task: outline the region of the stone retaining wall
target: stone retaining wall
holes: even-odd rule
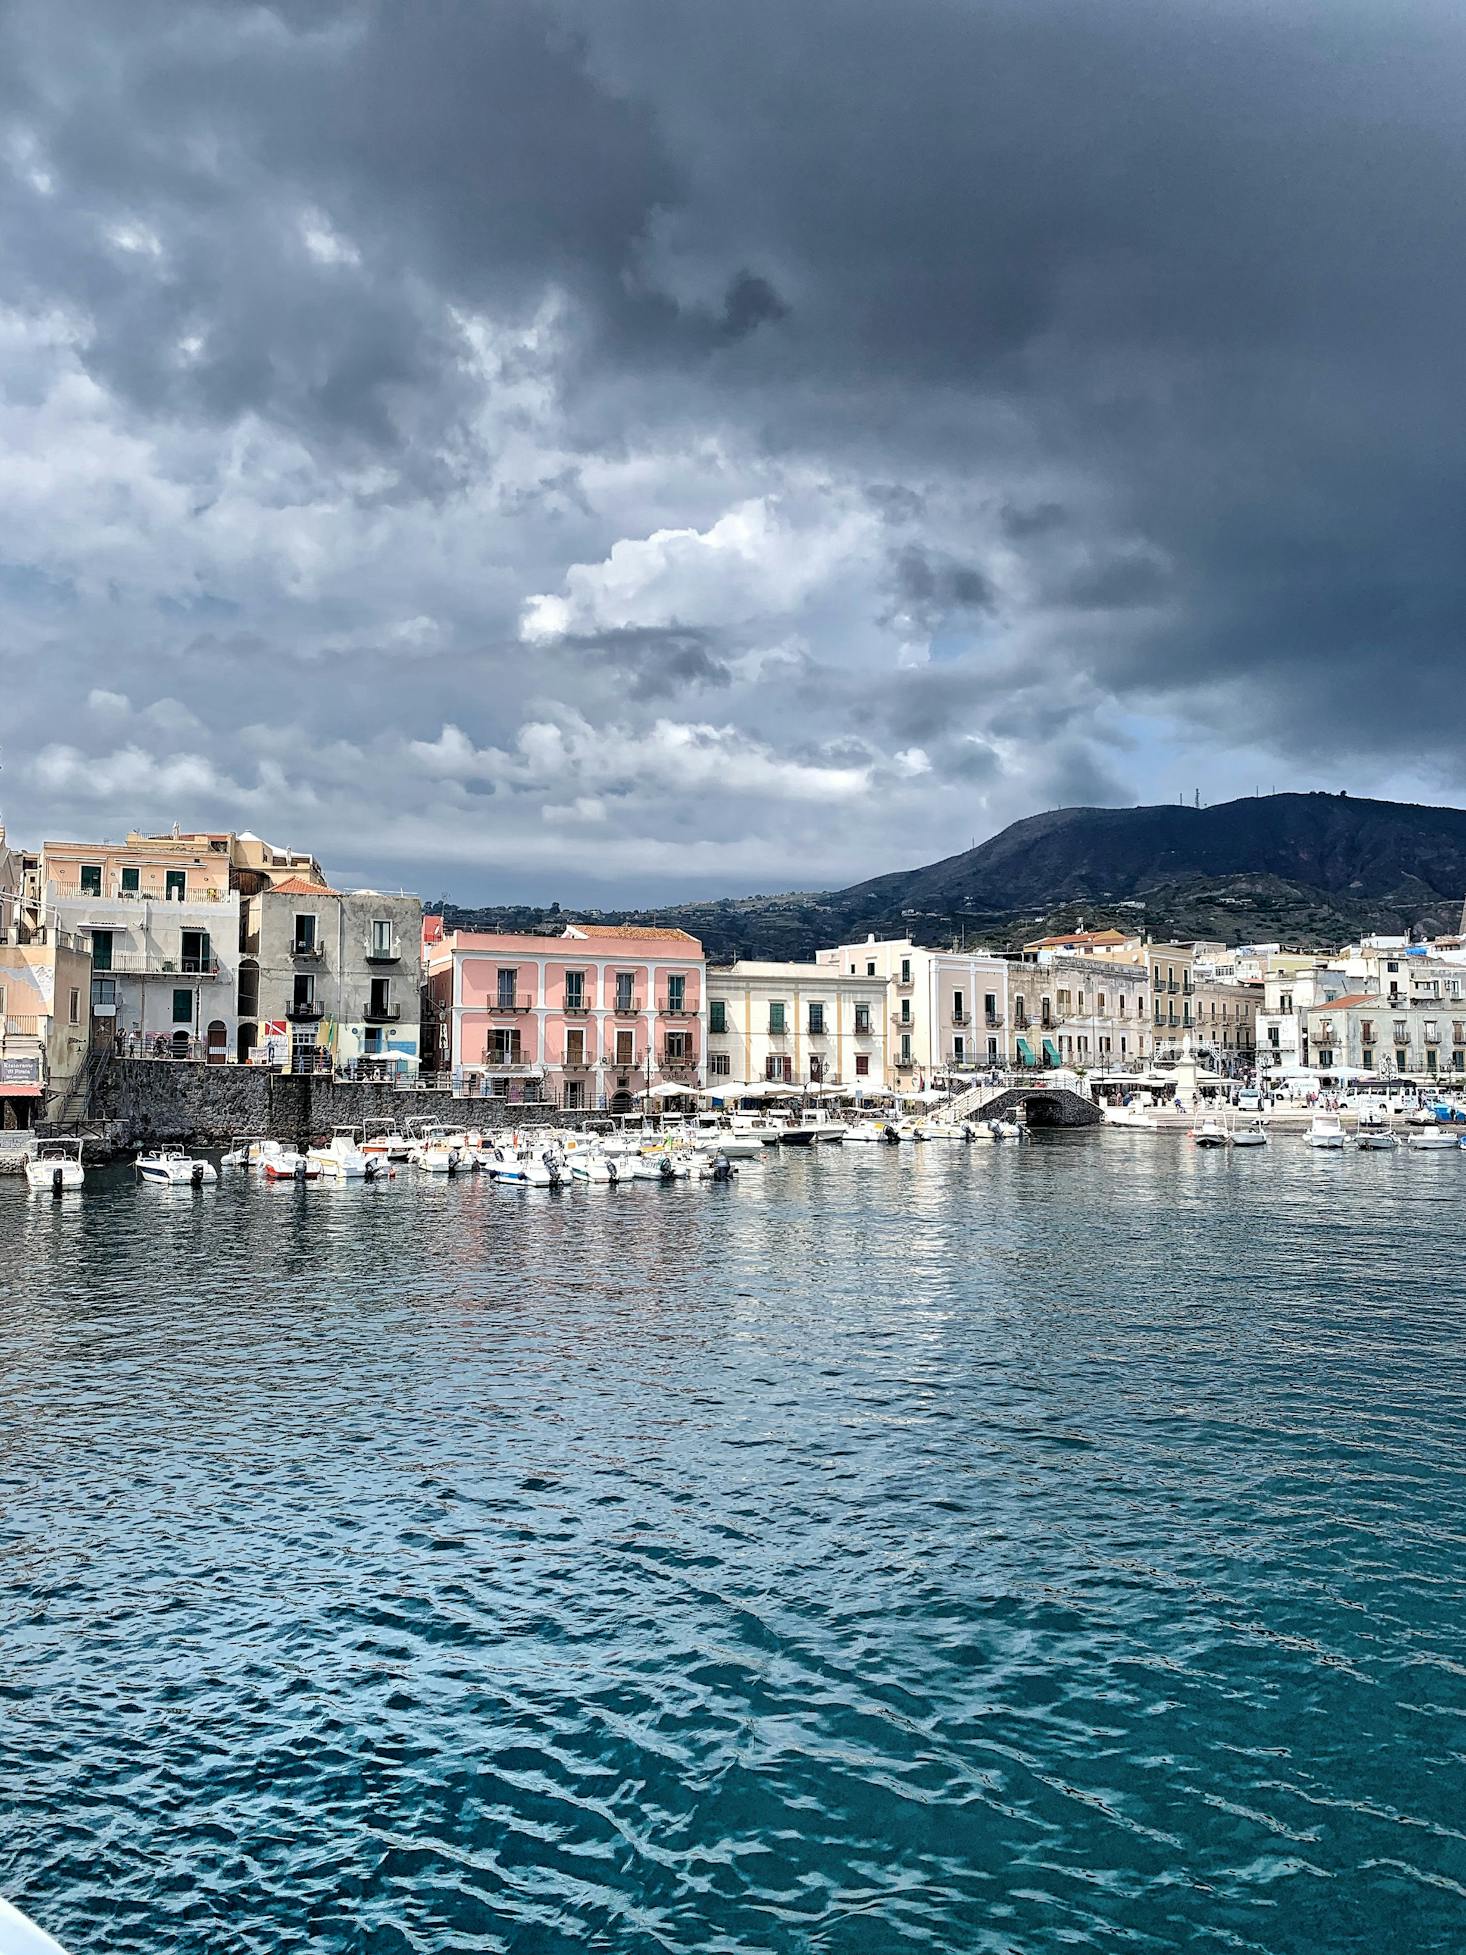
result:
[[[361,1125],[369,1121],[429,1119],[496,1129],[510,1129],[542,1124],[577,1125],[583,1117],[547,1107],[478,1098],[458,1100],[445,1090],[404,1089],[385,1082],[337,1081],[325,1076],[281,1074],[261,1068],[176,1061],[114,1059],[85,1121],[89,1128],[104,1130],[120,1149],[161,1142],[199,1147],[224,1145],[236,1134],[262,1134],[299,1146],[339,1125]]]

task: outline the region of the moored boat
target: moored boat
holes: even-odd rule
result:
[[[197,1189],[217,1182],[218,1176],[213,1164],[202,1158],[190,1156],[180,1151],[159,1149],[153,1152],[139,1155],[135,1163],[136,1172],[141,1181],[158,1185],[187,1186]]]
[[[1344,1128],[1337,1112],[1330,1110],[1320,1110],[1313,1113],[1307,1138],[1309,1146],[1315,1149],[1336,1151],[1344,1149],[1346,1138]]]
[[[25,1163],[25,1175],[30,1191],[48,1193],[56,1196],[80,1190],[84,1184],[83,1152],[85,1136],[52,1138],[40,1142],[35,1156]]]

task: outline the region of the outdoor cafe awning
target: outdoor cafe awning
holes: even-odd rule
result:
[[[1017,1041],[1020,1056],[1025,1063],[1032,1065],[1037,1064],[1037,1056],[1028,1040],[1020,1035]]]

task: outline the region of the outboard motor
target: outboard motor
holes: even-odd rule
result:
[[[726,1182],[732,1179],[735,1171],[732,1164],[725,1155],[719,1153],[713,1160],[710,1178],[715,1182]]]
[[[550,1177],[550,1185],[555,1188],[559,1188],[562,1183],[562,1172],[560,1162],[552,1150],[547,1150],[543,1158]]]
[[[962,1137],[965,1143],[971,1143],[975,1137],[975,1132],[971,1122],[964,1122],[962,1128]]]
[[[64,1172],[62,1167],[58,1166],[53,1171],[51,1186],[53,1198],[60,1198],[64,1191]]]
[[[306,1179],[307,1163],[303,1156],[297,1160],[293,1170],[293,1178],[302,1182]]]
[[[447,1172],[450,1177],[457,1173],[460,1163],[460,1157],[457,1148],[449,1151]]]
[[[377,1178],[379,1171],[379,1164],[375,1158],[369,1158],[365,1167],[363,1177],[365,1181],[372,1182]]]
[[[886,1143],[899,1145],[900,1137],[894,1126],[888,1124],[884,1127],[882,1138]]]
[[[670,1158],[663,1156],[659,1165],[659,1178],[664,1182],[671,1182],[675,1177],[673,1166]]]
[[[612,1185],[619,1184],[620,1172],[618,1163],[614,1160],[608,1160],[607,1165],[609,1180]]]
[[[190,1183],[195,1190],[203,1187],[204,1173],[203,1164],[197,1161],[192,1164],[190,1176]]]

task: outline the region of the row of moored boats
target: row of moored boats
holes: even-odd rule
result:
[[[1384,1115],[1371,1111],[1362,1114],[1352,1134],[1346,1130],[1337,1111],[1321,1110],[1314,1114],[1304,1138],[1311,1148],[1326,1151],[1342,1151],[1350,1144],[1362,1151],[1392,1151],[1403,1146],[1414,1152],[1457,1152],[1466,1147],[1466,1139],[1449,1123],[1433,1121],[1412,1126],[1403,1139]],[[1219,1114],[1204,1116],[1191,1131],[1190,1137],[1198,1149],[1260,1147],[1268,1144],[1270,1134],[1262,1118],[1238,1122]]]

